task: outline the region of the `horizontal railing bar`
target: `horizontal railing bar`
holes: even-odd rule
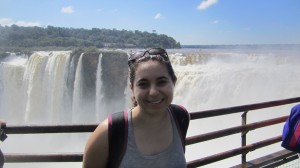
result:
[[[293,155],[297,155],[297,153],[284,149],[285,150],[278,151],[273,153],[256,159],[249,161],[247,161],[247,168],[256,168],[271,164],[272,164],[280,160],[284,159],[284,160],[293,156]],[[230,168],[241,168],[242,166],[242,164],[238,164],[240,165],[233,166]]]
[[[211,117],[223,115],[230,114],[247,111],[254,110],[271,107],[289,104],[293,103],[300,102],[300,97],[295,97],[297,98],[292,98],[279,100],[266,102],[259,103],[246,105],[230,107],[228,108],[215,109],[211,110],[196,112],[191,112],[190,114],[191,120]]]
[[[28,125],[24,126],[8,126],[5,128],[5,132],[8,134],[23,134],[42,133],[67,133],[86,132],[90,132],[94,131],[97,126],[98,125],[59,125],[43,126],[31,125]]]
[[[26,126],[10,126],[5,128],[6,133],[9,134],[23,134],[44,133],[67,133],[86,132],[90,132],[94,131],[97,126],[98,125],[62,125],[46,126],[28,125]],[[260,122],[249,124],[245,126],[242,126],[234,127],[231,129],[227,129],[210,133],[203,135],[192,137],[187,138],[188,142],[187,144],[190,144],[195,143],[193,139],[196,138],[200,140],[195,142],[199,142],[203,141],[201,137],[207,137],[205,138],[211,137],[210,135],[216,134],[216,136],[211,136],[214,138],[221,137],[220,135],[224,134],[225,137],[227,132],[231,133],[229,132],[233,131],[234,133],[238,133],[237,132],[233,130],[240,130],[244,131],[249,128],[255,128],[255,124],[256,125],[261,123]],[[274,119],[265,121],[267,126],[269,122],[273,122],[278,120],[283,122],[287,117],[288,116],[286,116]],[[263,126],[266,124],[262,125]]]
[[[55,125],[37,126],[33,125],[21,126],[6,126],[5,123],[1,123],[5,129],[6,133],[11,134],[17,134],[38,133],[60,133],[81,132],[92,132],[98,126],[96,125]],[[253,104],[241,106],[237,106],[228,108],[217,109],[205,111],[198,112],[194,112],[190,113],[191,119],[195,119],[209,117],[228,114],[244,111],[253,110],[270,107],[293,103],[300,101],[300,97],[296,97],[296,98],[285,99],[276,101],[272,101],[268,102]]]
[[[82,153],[74,153],[72,154],[5,154],[5,161],[8,162],[81,162],[82,160]],[[188,167],[193,167],[205,165],[211,163],[240,154],[249,152],[261,147],[265,146],[281,141],[281,136],[280,136],[273,138],[269,139],[243,147],[232,150],[227,151],[222,153],[200,159],[194,161],[188,162]]]
[[[294,154],[296,155],[293,155],[289,157],[279,160],[278,161],[265,166],[263,167],[266,168],[272,168],[280,166],[289,162],[293,161],[297,159],[299,159],[299,158],[298,154]],[[260,168],[258,167],[250,167],[253,168]]]
[[[216,154],[206,157],[188,162],[187,165],[187,167],[191,168],[195,167],[202,166],[219,161],[225,159],[238,155],[247,153],[250,151],[256,150],[256,149],[279,142],[280,142],[282,137],[280,136],[279,136],[272,138],[268,139],[255,143],[247,145],[242,147],[227,151],[217,154]]]
[[[241,126],[238,126],[226,129],[216,131],[203,134],[189,137],[186,138],[186,145],[189,145],[205,141],[222,137],[238,133],[246,131],[253,130],[257,128],[259,128],[276,124],[283,122],[285,122],[288,117],[289,116],[284,116],[282,117],[276,118],[262,121],[249,124]]]
[[[6,154],[4,155],[5,159],[5,162],[9,163],[28,162],[82,162],[83,154],[81,153],[63,154],[59,153],[61,154]]]

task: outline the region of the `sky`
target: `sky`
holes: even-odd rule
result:
[[[36,26],[45,27],[49,25],[57,27],[76,28],[92,29],[90,28],[126,30],[133,31],[138,30],[144,32],[154,32],[172,37],[183,45],[224,45],[247,44],[300,44],[300,0],[147,0],[45,0],[0,0],[0,25],[5,26],[9,26],[13,24],[20,26]]]

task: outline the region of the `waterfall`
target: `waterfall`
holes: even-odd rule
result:
[[[118,67],[126,66],[122,59],[120,66],[112,56],[102,53],[93,57],[86,55],[71,56],[69,52],[36,52],[28,58],[12,55],[9,60],[0,63],[0,113],[3,118],[10,118],[17,115],[11,123],[34,123],[53,124],[79,122],[98,122],[106,117],[109,112],[130,108],[130,91],[128,87],[128,78],[122,74],[127,68],[116,71]],[[298,96],[300,71],[298,69],[299,59],[296,53],[284,51],[268,52],[246,51],[233,52],[229,50],[223,51],[216,50],[184,52],[186,50],[178,50],[182,53],[173,53],[169,54],[178,78],[175,90],[174,102],[186,106],[189,111],[195,111],[246,104]],[[122,91],[115,91],[121,86],[127,89]],[[119,101],[123,94],[125,101]],[[123,76],[124,80],[120,80],[119,76]],[[95,97],[91,96],[94,91]],[[89,61],[89,64],[83,63]],[[94,86],[90,84],[94,82]]]
[[[82,59],[84,54],[82,53],[80,56],[77,67],[76,72],[74,86],[73,96],[72,117],[72,122],[80,122],[81,118],[84,114],[83,99],[84,99],[82,93],[83,95],[82,80]]]
[[[99,56],[97,69],[97,73],[96,90],[96,108],[95,106],[96,112],[96,118],[100,120],[102,120],[106,117],[108,113],[103,113],[99,112],[103,110],[100,110],[105,106],[104,99],[104,94],[102,80],[102,65],[101,67],[102,59],[102,52]]]
[[[127,56],[122,57],[114,52],[104,52],[93,54],[72,55],[68,52],[36,52],[28,58],[11,55],[11,59],[0,62],[0,117],[6,120],[9,125],[20,124],[59,124],[98,123],[110,113],[130,108],[130,89],[128,89]],[[247,50],[195,50],[179,49],[181,50],[168,50],[169,55],[178,79],[176,83],[173,103],[184,105],[191,112],[269,101],[294,97],[298,97],[300,90],[300,65],[299,50],[295,52],[284,50],[267,51]],[[230,137],[220,141],[216,140],[189,146],[187,148],[186,156],[188,161],[240,146],[239,135],[234,135],[237,142]],[[190,136],[225,128],[241,124],[240,114],[223,117],[217,117],[192,121],[187,136]],[[14,147],[20,142],[19,136],[10,136],[1,148],[5,152],[17,151],[27,152],[36,145],[38,138],[33,138],[29,140],[24,137],[20,139],[28,145]],[[60,141],[46,149],[53,153],[64,149],[68,151],[82,152],[86,141],[86,136],[84,140],[64,142]],[[250,134],[248,143],[256,142],[268,135],[280,135],[282,125],[279,124],[271,129],[267,128],[256,134]],[[259,121],[289,114],[289,109],[292,105],[282,107],[277,108],[275,112],[271,109],[259,114]],[[278,144],[267,151],[260,151],[249,158],[258,156],[280,148]],[[257,113],[250,113],[248,117],[248,122],[257,121]],[[239,161],[238,157],[223,164],[225,168]],[[56,141],[50,137],[49,142]]]
[[[105,118],[108,114],[125,109],[124,100],[124,94],[127,78],[127,55],[125,52],[103,51],[100,53],[74,55],[69,51],[61,51],[43,52],[34,52],[30,57],[12,55],[0,63],[0,118],[6,120],[7,125],[44,125],[93,124],[98,123]],[[15,135],[9,135],[8,139],[1,146],[1,150],[6,153],[31,152],[41,153],[73,152],[82,152],[89,133],[83,133],[81,134],[37,134]],[[44,164],[22,163],[22,167],[43,167]],[[74,163],[63,163],[63,166],[57,167],[74,167]],[[16,164],[7,163],[7,167],[14,167]],[[45,163],[45,167],[49,166]]]
[[[283,98],[296,97],[299,95],[297,89],[294,89],[300,87],[296,82],[300,80],[298,64],[300,60],[294,53],[285,53],[285,55],[281,55],[281,53],[243,53],[225,52],[221,53],[217,52],[208,54],[199,52],[199,54],[184,56],[171,56],[172,61],[176,63],[174,66],[178,79],[175,91],[175,102],[184,104],[188,107],[190,111],[196,111],[214,108],[218,108],[274,100]],[[295,81],[290,83],[291,80]]]
[[[22,81],[25,67],[24,64],[27,60],[23,58],[17,58],[11,61],[14,61],[12,62],[4,62],[0,63],[0,114],[1,118],[15,118],[12,122],[13,124],[18,123],[23,123],[24,119],[24,112],[23,107],[21,103],[15,103],[18,102],[23,102],[24,98],[23,96],[22,85]]]
[[[288,52],[270,51],[258,52],[254,51],[250,52],[242,51],[237,52],[228,50],[220,52],[213,50],[211,51],[203,51],[191,54],[190,53],[180,55],[170,54],[171,60],[178,78],[175,89],[174,103],[182,104],[191,112],[235,106],[289,98],[295,97],[299,97],[300,89],[300,65],[299,52]],[[240,135],[236,134],[230,136],[196,144],[187,147],[186,156],[188,160],[193,160],[214,154],[240,147]],[[232,115],[224,116],[195,120],[191,121],[188,133],[188,136],[196,135],[241,125],[241,114],[234,114]],[[271,109],[262,109],[258,114],[254,111],[247,115],[247,123],[250,123],[282,116],[289,114],[290,108],[294,105],[287,105]],[[256,130],[247,135],[247,144],[254,143],[272,137],[281,135],[283,124],[278,124],[274,126]],[[277,143],[266,148],[257,150],[246,156],[249,160],[281,150],[280,144]],[[222,167],[229,167],[240,161],[240,157],[233,157],[221,163]],[[217,163],[204,167],[219,167]]]
[[[69,121],[70,120],[66,117],[70,115],[67,115],[68,111],[64,111],[68,108],[65,107],[70,105],[68,104],[67,104],[64,96],[67,95],[68,89],[66,83],[66,79],[68,68],[67,70],[70,59],[70,55],[68,54],[57,53],[57,54],[54,53],[48,57],[48,61],[45,70],[44,80],[43,85],[44,85],[44,89],[46,89],[46,93],[45,97],[47,98],[46,102],[46,106],[43,107],[46,108],[46,112],[51,120],[50,123],[52,124],[61,123],[65,123]]]
[[[23,78],[23,86],[24,99],[23,104],[25,111],[25,123],[52,124],[63,123],[68,121],[64,114],[68,112],[66,107],[70,105],[65,101],[65,97],[68,91],[66,83],[66,77],[68,72],[70,57],[70,53],[52,52],[37,52],[30,57],[26,66]],[[17,103],[23,103],[21,101]]]
[[[42,119],[42,118],[45,113],[45,109],[44,106],[46,102],[45,97],[46,95],[43,89],[43,84],[42,84],[45,71],[45,64],[47,63],[48,59],[46,53],[35,53],[28,61],[24,74],[23,81],[24,102],[25,116],[25,121],[28,122],[33,121],[33,123],[46,119],[46,122],[48,117],[46,115],[44,119]]]

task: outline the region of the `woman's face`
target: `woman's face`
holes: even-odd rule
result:
[[[152,60],[147,61],[139,63],[136,69],[135,78],[131,86],[133,93],[138,105],[140,108],[149,112],[154,111],[152,112],[159,111],[164,111],[169,106],[172,101],[173,97],[174,83],[173,83],[165,65],[158,61]]]

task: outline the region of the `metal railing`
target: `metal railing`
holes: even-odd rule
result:
[[[228,158],[239,155],[241,155],[241,164],[235,167],[255,167],[255,163],[251,166],[247,165],[246,154],[255,150],[281,141],[281,135],[251,144],[246,145],[247,133],[252,130],[280,123],[285,122],[288,116],[289,115],[280,117],[248,124],[246,123],[247,119],[247,115],[250,111],[278,106],[300,102],[300,97],[293,98],[280,100],[233,107],[202,111],[190,113],[191,119],[192,120],[238,113],[242,113],[242,122],[241,126],[238,126],[216,131],[194,136],[188,137],[186,139],[186,145],[189,145],[206,141],[234,134],[241,133],[241,147],[194,160],[187,163],[189,167],[194,167],[203,166],[209,164]],[[8,126],[4,123],[1,123],[1,129],[4,129],[6,134],[17,134],[62,133],[68,133],[91,132],[98,126],[96,125],[78,125],[34,126]],[[82,162],[82,153],[73,153],[65,154],[67,153],[45,154],[13,154],[5,153],[5,161],[8,162]],[[273,161],[280,159],[284,156],[286,158],[296,155],[294,152],[283,151],[277,153],[276,157],[273,156]],[[265,159],[265,164],[270,164],[270,156],[269,159]],[[264,162],[260,160],[260,165],[264,165]]]

